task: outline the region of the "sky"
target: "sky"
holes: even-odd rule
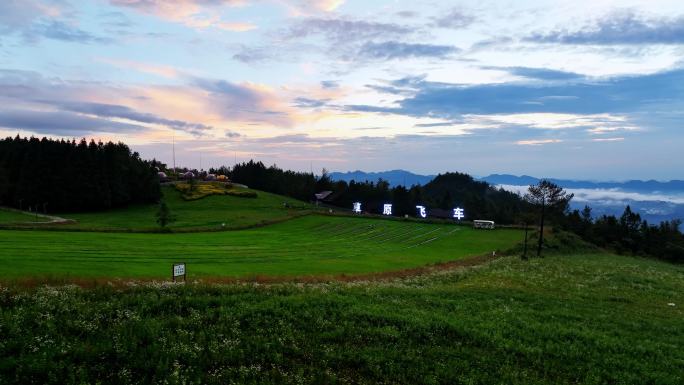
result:
[[[177,165],[195,168],[227,165],[252,159],[294,170],[371,171],[402,169],[426,175],[455,170],[481,176],[496,173],[593,180],[684,179],[684,4],[681,0],[471,1],[237,0],[1,0],[0,5],[0,135],[124,141],[145,158],[155,158],[172,166],[174,142]]]

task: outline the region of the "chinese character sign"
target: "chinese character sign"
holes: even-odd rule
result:
[[[362,204],[359,202],[354,202],[353,205],[353,212],[356,213],[361,213],[362,211]]]
[[[464,218],[465,217],[464,213],[464,209],[460,208],[454,208],[453,211],[453,217],[458,220],[460,220]]]
[[[418,214],[421,218],[425,218],[427,217],[426,208],[423,206],[419,206],[421,205],[415,207],[418,209]]]
[[[392,215],[392,204],[384,204],[383,207],[383,215]]]

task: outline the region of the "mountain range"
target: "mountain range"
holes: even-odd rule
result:
[[[565,188],[580,189],[619,189],[623,191],[640,192],[679,192],[684,193],[684,180],[658,181],[654,180],[606,181],[593,181],[550,178],[545,178]],[[361,181],[376,181],[381,178],[393,186],[402,185],[408,187],[414,184],[424,185],[433,179],[437,175],[422,175],[403,170],[396,170],[377,172],[366,172],[357,170],[348,172],[333,172],[328,175],[334,180],[343,180],[348,182],[352,180]],[[520,176],[508,174],[492,174],[484,177],[475,177],[475,179],[485,181],[493,185],[527,186],[538,183],[541,178],[524,175]]]

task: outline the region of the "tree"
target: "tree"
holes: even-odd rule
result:
[[[169,224],[175,222],[176,218],[171,212],[168,206],[165,201],[161,201],[159,207],[157,214],[156,213],[157,219],[157,223],[161,226],[159,227],[165,228]]]
[[[538,182],[538,184],[529,186],[528,192],[525,196],[525,200],[540,209],[540,228],[537,252],[537,257],[541,256],[541,252],[543,241],[543,237],[545,221],[547,215],[554,217],[562,215],[568,210],[570,200],[574,197],[574,194],[569,194],[561,187],[545,179]]]
[[[197,182],[194,177],[189,179],[188,179],[187,183],[189,186],[189,190],[191,193],[195,191],[196,190]]]

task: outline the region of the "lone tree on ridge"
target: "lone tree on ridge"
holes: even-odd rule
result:
[[[574,197],[574,194],[569,194],[561,187],[548,180],[544,179],[539,181],[536,185],[529,186],[528,191],[524,198],[528,202],[540,209],[540,227],[537,251],[537,257],[541,256],[545,220],[547,215],[551,214],[555,215],[565,213],[568,209],[570,200]]]

